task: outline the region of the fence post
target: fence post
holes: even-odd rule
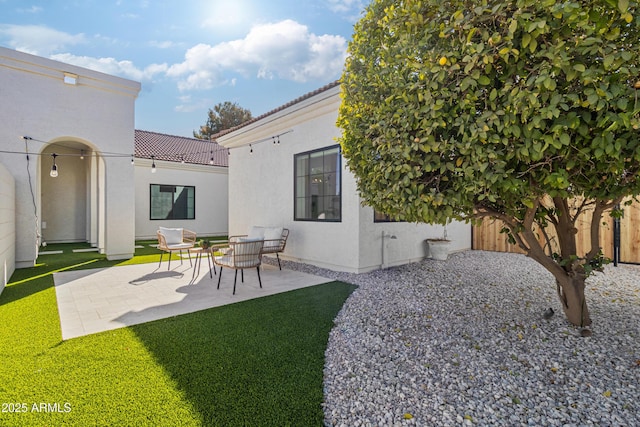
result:
[[[614,266],[617,267],[620,260],[620,219],[617,215],[614,219],[613,230],[614,234],[613,243],[613,256]],[[617,210],[621,209],[619,203],[615,208]]]

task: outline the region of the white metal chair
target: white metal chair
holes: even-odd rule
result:
[[[241,270],[241,279],[244,283],[244,276],[243,271],[247,268],[256,267],[260,288],[262,288],[260,273],[261,258],[264,240],[251,240],[241,237],[233,236],[229,238],[229,247],[223,255],[214,257],[214,264],[220,266],[220,273],[217,288],[219,290],[223,267],[235,269],[233,296],[235,294],[238,270]]]

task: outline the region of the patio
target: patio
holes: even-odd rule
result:
[[[192,279],[193,271],[186,259],[183,264],[173,261],[171,270],[167,270],[167,263],[157,264],[144,264],[54,273],[55,288],[63,340],[207,309],[329,282],[327,278],[290,270],[278,270],[277,266],[263,264],[261,268],[263,287],[259,287],[256,271],[252,269],[246,271],[244,283],[238,278],[236,294],[232,295],[234,271],[225,268],[219,291],[217,287],[218,276],[209,277],[209,271],[205,263],[196,277]]]

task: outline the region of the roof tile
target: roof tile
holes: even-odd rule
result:
[[[228,154],[227,150],[215,142],[211,142],[194,138],[176,136],[141,130],[135,130],[135,157],[149,159],[153,156],[157,160],[180,162],[184,161],[184,163],[209,165],[212,158],[214,166],[228,167]]]

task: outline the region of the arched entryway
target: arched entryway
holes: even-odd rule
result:
[[[102,160],[88,143],[84,142],[64,139],[55,141],[46,146],[41,153],[40,178],[40,215],[41,242],[51,243],[72,242],[88,242],[98,247],[99,233],[99,220],[100,180],[99,176],[104,167],[100,167]],[[52,173],[53,168],[56,173]]]

